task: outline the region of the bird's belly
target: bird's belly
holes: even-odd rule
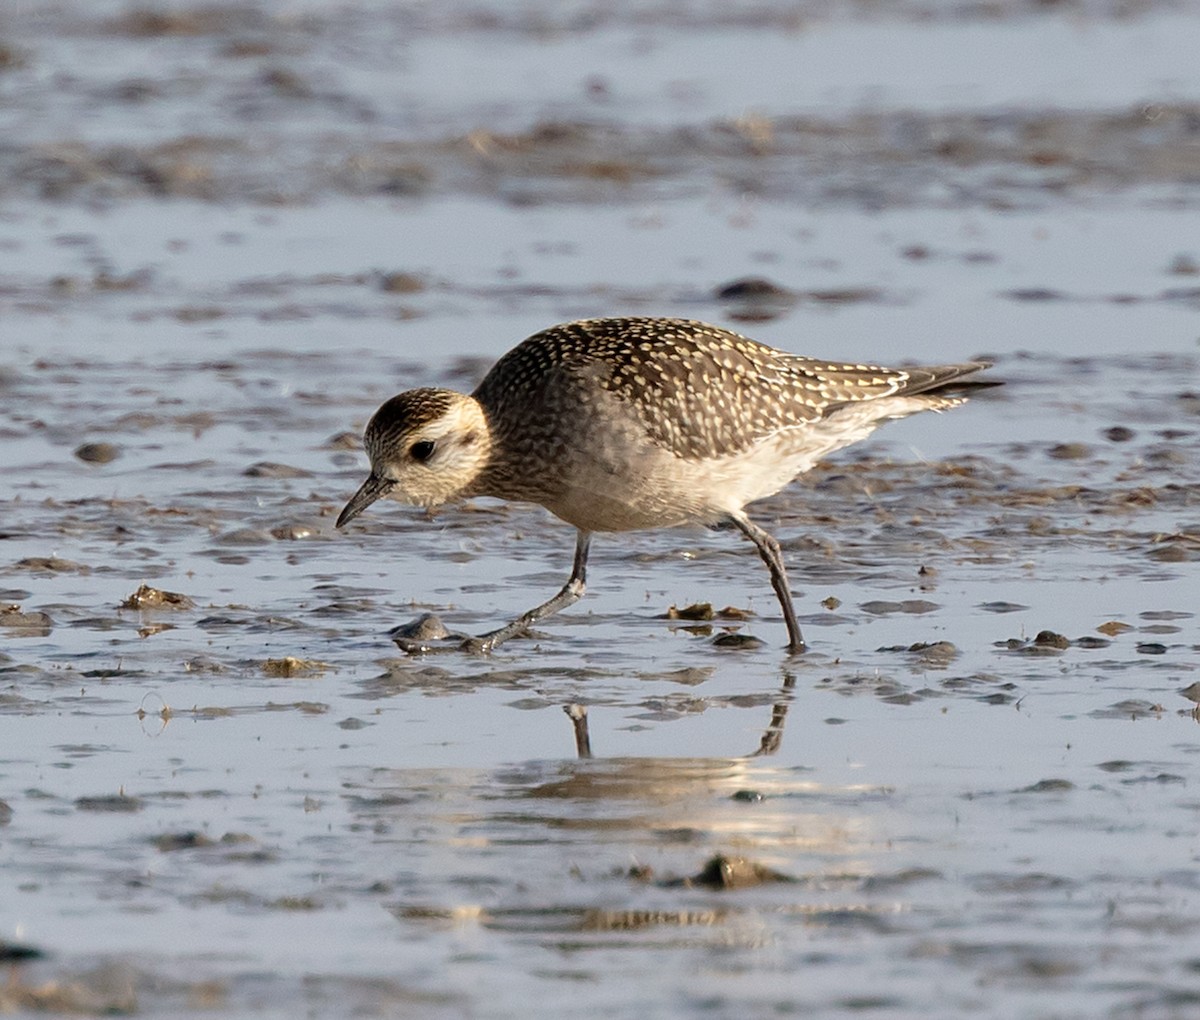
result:
[[[615,459],[610,457],[575,457],[570,470],[562,473],[555,493],[539,500],[552,513],[576,527],[590,531],[622,531],[674,526],[689,523],[710,524],[721,520],[751,502],[776,492],[812,464],[812,459],[780,448],[770,439],[749,451],[713,459],[684,459],[658,449],[641,449],[637,455]]]

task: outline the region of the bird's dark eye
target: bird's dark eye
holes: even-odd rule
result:
[[[410,448],[410,453],[414,460],[424,463],[429,460],[433,453],[435,448],[434,442],[429,440],[421,440],[414,443]]]

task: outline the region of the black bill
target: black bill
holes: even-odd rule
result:
[[[335,528],[340,528],[359,515],[373,503],[387,495],[395,485],[393,481],[371,474],[347,503],[341,512],[335,524]]]

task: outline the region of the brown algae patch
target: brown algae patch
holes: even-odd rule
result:
[[[13,563],[13,569],[17,571],[24,571],[34,574],[76,573],[89,574],[92,568],[82,564],[54,556],[48,557],[25,557]]]
[[[770,883],[795,883],[798,879],[743,857],[718,854],[707,861],[698,874],[688,877],[662,880],[656,883],[665,888],[692,888],[699,887],[717,890],[732,890],[748,888]],[[651,876],[647,873],[641,872],[634,876],[644,881]]]
[[[709,601],[690,604],[681,608],[671,605],[660,618],[671,620],[700,621],[721,620],[731,620],[738,621],[750,619],[756,615],[752,611],[732,606],[727,606],[719,610],[714,610],[713,606]]]
[[[268,659],[263,665],[263,673],[268,676],[282,678],[320,675],[331,668],[329,664],[316,660],[304,659],[292,656],[287,656],[277,659]]]
[[[121,791],[113,795],[90,796],[80,797],[75,800],[75,807],[81,811],[108,813],[135,813],[141,811],[145,806],[145,802],[140,798],[128,795]]]
[[[138,589],[124,600],[120,605],[121,609],[148,610],[163,609],[182,610],[194,608],[194,602],[187,596],[177,593],[158,589],[142,583]]]

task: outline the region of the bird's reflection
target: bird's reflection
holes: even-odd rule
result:
[[[560,938],[569,931],[581,946],[606,946],[639,932],[655,932],[664,945],[695,939],[697,930],[719,931],[722,942],[757,939],[755,900],[699,910],[695,899],[679,899],[680,891],[768,889],[772,911],[789,902],[807,920],[859,910],[855,875],[862,874],[861,849],[871,843],[870,818],[844,808],[841,799],[864,791],[831,786],[794,764],[771,764],[763,760],[779,752],[798,674],[783,670],[758,744],[734,756],[609,756],[593,753],[587,708],[580,703],[564,706],[573,727],[574,757],[524,760],[486,769],[375,770],[361,782],[346,783],[347,802],[357,825],[376,834],[376,839],[408,841],[416,860],[457,862],[448,875],[433,863],[418,888],[395,903],[395,915],[407,921],[456,923],[467,916],[485,928]],[[480,903],[480,885],[493,890],[485,907]]]
[[[780,748],[788,711],[796,681],[795,675],[785,670],[778,700],[773,704],[770,720],[762,735],[758,748],[744,757],[760,757],[774,755]],[[581,760],[593,757],[590,736],[587,707],[577,702],[564,706],[564,711],[572,722],[577,755]]]

